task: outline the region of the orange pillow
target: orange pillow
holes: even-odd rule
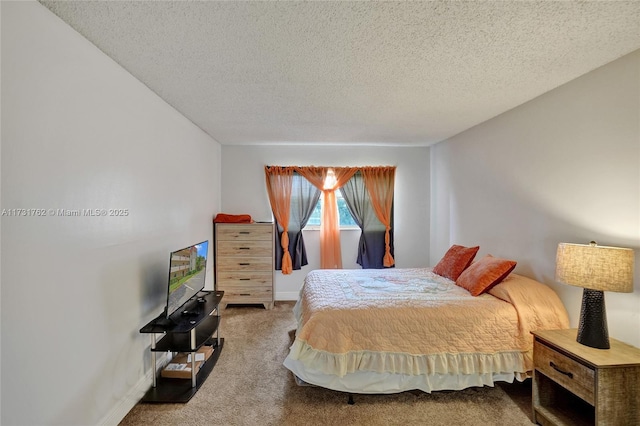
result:
[[[443,277],[456,281],[462,272],[470,265],[479,249],[479,246],[471,247],[466,247],[458,245],[452,245],[435,267],[434,267],[433,272]]]
[[[509,275],[516,265],[517,261],[508,260],[494,257],[490,255],[487,255],[480,260],[474,263],[461,273],[459,277],[456,281],[456,285],[465,288],[470,292],[472,296],[478,296],[500,282]]]

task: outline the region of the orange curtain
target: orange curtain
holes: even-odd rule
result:
[[[342,269],[340,237],[340,230],[335,191],[345,184],[359,169],[356,167],[333,167],[335,168],[324,167],[308,166],[310,167],[296,167],[296,171],[323,192],[323,205],[321,213],[320,243],[321,245],[321,268],[326,269]],[[334,179],[328,180],[327,175],[333,175]]]
[[[282,274],[291,274],[292,270],[292,260],[289,251],[288,225],[289,221],[291,195],[294,167],[265,166],[266,184],[270,203],[274,216],[279,224],[283,227],[283,231],[281,239],[281,245],[283,249],[282,270]]]
[[[383,266],[388,267],[393,266],[395,262],[390,252],[390,239],[389,230],[390,232],[391,211],[394,193],[395,166],[390,167],[364,167],[361,169],[367,190],[370,196],[373,207],[377,217],[385,227],[385,254],[383,260]]]

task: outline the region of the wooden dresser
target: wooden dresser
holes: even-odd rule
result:
[[[640,425],[640,349],[610,338],[611,349],[597,349],[582,345],[576,342],[577,329],[541,331],[533,331],[534,339],[533,415],[535,423],[546,425],[618,425],[623,426]]]
[[[266,309],[271,309],[273,305],[274,237],[274,227],[272,223],[235,224],[230,223],[216,223],[214,229],[215,255],[215,283],[217,291],[224,291],[224,303],[220,305],[223,309],[227,304],[263,304]]]

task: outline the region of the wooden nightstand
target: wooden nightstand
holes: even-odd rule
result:
[[[534,423],[545,425],[640,425],[640,349],[631,346],[611,338],[609,350],[591,348],[576,342],[577,329],[566,330],[550,330],[533,332],[534,338],[534,368],[532,398]]]

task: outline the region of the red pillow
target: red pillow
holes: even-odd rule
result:
[[[487,255],[480,260],[474,263],[461,273],[459,277],[456,281],[456,285],[465,288],[470,292],[472,296],[477,296],[483,293],[506,278],[516,266],[517,262],[515,261],[498,258]]]
[[[433,272],[443,277],[456,281],[462,272],[470,265],[479,249],[479,246],[471,247],[466,247],[458,245],[452,245],[435,267],[434,267]]]

